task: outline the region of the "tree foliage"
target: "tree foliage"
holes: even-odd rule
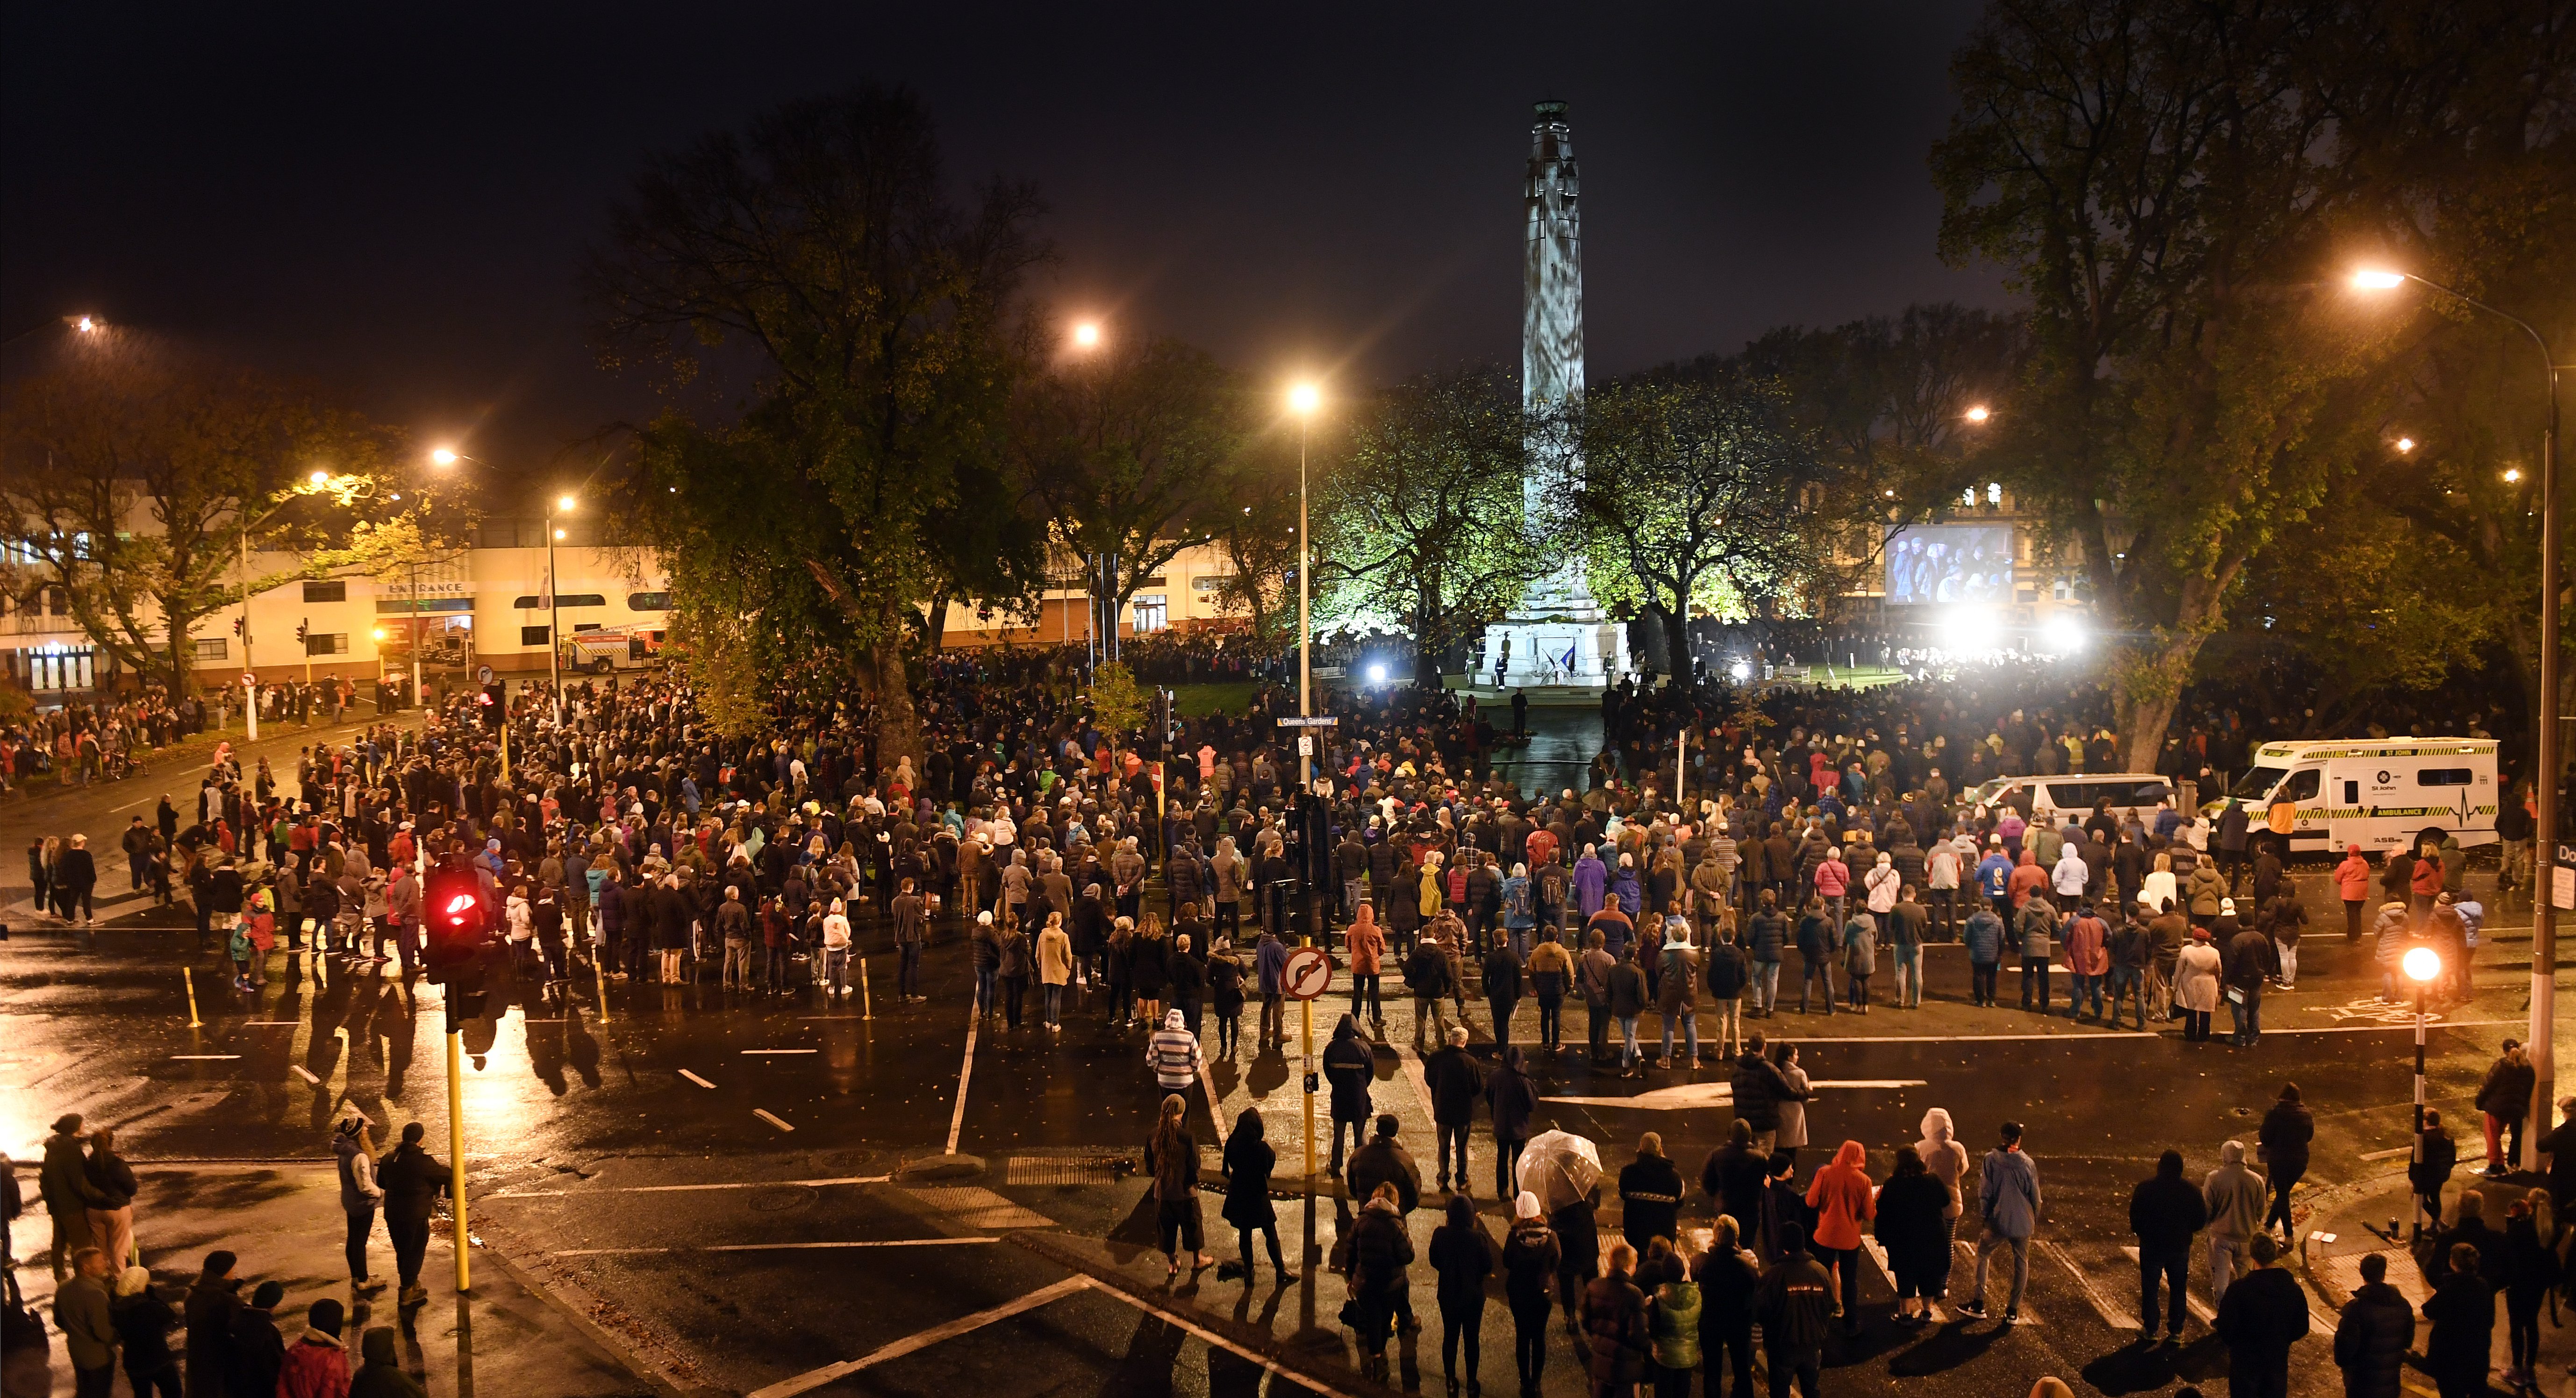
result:
[[[110,329],[62,347],[53,365],[12,385],[0,415],[0,538],[15,557],[22,603],[41,590],[58,596],[90,642],[127,668],[180,694],[192,686],[195,631],[208,617],[293,578],[365,565],[415,532],[407,518],[352,520],[345,508],[371,493],[397,451],[394,434],[297,387],[187,353],[134,331]],[[292,567],[254,574],[244,569],[245,549],[296,552]],[[291,637],[269,639],[271,657],[290,653]]]
[[[1548,510],[1590,552],[1592,588],[1605,604],[1631,600],[1658,619],[1676,670],[1688,662],[1684,615],[1694,607],[1706,614],[1724,600],[1752,603],[1805,590],[1821,558],[1821,540],[1800,500],[1818,479],[1818,463],[1804,436],[1786,423],[1786,394],[1775,384],[1735,381],[1637,381],[1598,386],[1566,412],[1565,430],[1542,437],[1569,443],[1576,457],[1552,473]]]
[[[1327,596],[1325,617],[1349,624],[1374,620],[1390,623],[1410,635],[1418,659],[1448,665],[1482,627],[1516,602],[1525,583],[1545,570],[1556,548],[1525,516],[1521,479],[1527,429],[1515,385],[1496,370],[1477,370],[1408,380],[1365,406],[1340,443],[1316,493],[1316,584]]]
[[[960,595],[1016,594],[1042,567],[1034,534],[959,525],[1007,518],[1005,433],[1019,350],[1012,323],[1023,274],[1046,254],[1033,231],[1038,201],[1025,187],[992,185],[962,211],[947,198],[932,119],[912,93],[868,86],[833,98],[793,102],[678,153],[653,158],[612,216],[610,239],[588,267],[605,358],[656,371],[673,404],[638,433],[640,484],[631,515],[671,568],[675,593],[703,589],[708,618],[738,618],[762,663],[785,670],[826,661],[875,692],[886,757],[922,753],[905,652],[927,605]]]
[[[1109,572],[1099,591],[1119,615],[1141,584],[1222,522],[1247,463],[1242,453],[1241,395],[1233,377],[1204,352],[1167,337],[1120,338],[1024,381],[1010,439],[1022,479],[1061,542],[1080,558],[1103,560]]]
[[[1945,199],[1941,248],[1952,260],[1992,259],[2028,301],[2029,354],[1988,461],[2081,550],[2116,642],[2112,676],[2125,761],[2152,758],[2202,644],[2223,626],[2226,602],[2279,540],[2323,504],[2364,431],[2357,392],[2392,351],[2387,323],[2360,316],[2337,289],[2359,234],[2405,198],[2406,156],[2476,95],[2475,49],[2539,22],[2564,34],[2563,3],[2485,6],[2501,26],[2481,36],[2401,0],[2032,0],[1992,6],[1952,66],[1962,104],[1932,163]]]

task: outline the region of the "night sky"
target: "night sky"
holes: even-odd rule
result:
[[[646,151],[675,147],[781,101],[872,80],[910,84],[930,101],[960,187],[994,174],[1038,182],[1060,259],[1036,291],[1051,306],[1193,341],[1257,375],[1320,370],[1353,387],[1477,359],[1517,365],[1522,172],[1534,99],[1568,100],[1584,182],[1588,336],[1592,377],[1722,349],[1781,322],[1830,323],[1934,298],[2000,304],[1996,270],[1941,266],[1925,154],[1951,113],[1947,58],[1976,15],[1965,0],[1828,6],[1010,6],[976,4],[419,7],[14,5],[0,24],[0,334],[67,312],[96,312],[276,370],[321,378],[382,419],[497,461],[543,463],[652,401],[593,365],[573,271]]]

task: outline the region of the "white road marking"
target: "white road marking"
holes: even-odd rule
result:
[[[782,1132],[793,1132],[796,1128],[784,1120],[764,1109],[754,1109],[754,1115],[769,1123]]]
[[[309,1084],[319,1085],[320,1079],[300,1064],[291,1064],[290,1069]]]
[[[969,1032],[966,1038],[951,1126],[947,1137],[946,1154],[957,1155],[962,1132],[963,1119],[982,1015],[974,1008],[970,1008]]]
[[[1708,1082],[1661,1088],[1626,1097],[1567,1096],[1542,1098],[1545,1102],[1639,1110],[1686,1110],[1732,1105],[1731,1082]],[[1885,1090],[1927,1086],[1927,1080],[1820,1080],[1809,1083],[1812,1089]]]
[[[1320,1382],[1311,1376],[1287,1371],[1275,1361],[1198,1325],[1184,1313],[1152,1303],[1113,1287],[1101,1287],[1102,1294],[1156,1317],[1213,1347],[1223,1349],[1262,1367],[1279,1381],[1332,1398],[1353,1398],[1345,1391]],[[763,1390],[750,1398],[768,1398],[768,1390]]]
[[[817,1054],[819,1049],[809,1048],[775,1048],[773,1049],[747,1049],[739,1051],[746,1056],[797,1055]]]
[[[2185,1299],[2189,1312],[2205,1324],[2214,1326],[2215,1314],[2214,1308],[2186,1286]],[[2139,1249],[2133,1245],[2122,1247],[2122,1252],[2134,1262],[2139,1259]]]
[[[1862,1244],[1875,1263],[1883,1278],[1887,1280],[1891,1289],[1895,1289],[1896,1284],[1884,1245],[1873,1235],[1863,1235]]]
[[[653,1255],[686,1252],[738,1252],[776,1250],[815,1250],[993,1244],[1003,1240],[990,1236],[971,1237],[848,1241],[814,1241],[758,1244],[712,1245],[700,1247],[642,1247],[557,1250],[547,1255],[561,1257],[615,1255]]]
[[[689,1070],[680,1070],[680,1076],[701,1087],[712,1090],[716,1085]]]
[[[2042,1240],[2038,1244],[2039,1249],[2059,1264],[2068,1274],[2105,1323],[2114,1329],[2136,1330],[2141,1328],[2138,1319],[2118,1309],[2105,1297],[2067,1254],[2053,1241]]]
[[[2410,1145],[2364,1153],[2356,1158],[2365,1161],[2374,1161],[2412,1155],[2414,1147]]]
[[[1954,1239],[1955,1246],[1971,1269],[1968,1285],[1974,1286],[1975,1275],[1973,1270],[1977,1246],[1965,1238]],[[2000,1260],[2000,1281],[2009,1293],[2012,1262],[2009,1248],[1997,1248],[1996,1255]],[[2024,1297],[2024,1305],[2019,1324],[2033,1326],[2041,1325],[2036,1309],[2029,1306],[2030,1295],[2026,1287]],[[1978,1318],[1966,1314],[1953,1307],[1953,1316],[1960,1320],[1973,1320]],[[1981,1292],[1975,1292],[1968,1299],[1986,1305],[1986,1296]],[[1993,1312],[1986,1318],[2001,1319],[2000,1312]]]
[[[242,1027],[267,1027],[274,1026],[293,1027],[299,1025],[302,1021],[292,1021],[261,1020],[257,1021],[241,1021]]]
[[[485,1198],[507,1198],[565,1197],[576,1194],[617,1193],[689,1192],[787,1187],[822,1187],[889,1183],[891,1176],[880,1175],[863,1177],[843,1177],[773,1181],[750,1181],[649,1186],[609,1186],[596,1189],[568,1190],[496,1191]]]
[[[172,1061],[219,1061],[238,1060],[243,1055],[235,1054],[188,1054],[188,1055],[171,1055]]]
[[[1090,1278],[1076,1275],[984,1311],[965,1316],[899,1339],[856,1359],[836,1363],[755,1390],[749,1398],[791,1398],[860,1371],[905,1356],[1091,1287]]]

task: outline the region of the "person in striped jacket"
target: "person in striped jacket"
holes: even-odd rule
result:
[[[1174,1008],[1165,1014],[1163,1027],[1151,1036],[1146,1047],[1145,1060],[1154,1073],[1158,1086],[1169,1092],[1180,1092],[1192,1085],[1204,1061],[1204,1056],[1196,1036],[1188,1030],[1183,1012]]]

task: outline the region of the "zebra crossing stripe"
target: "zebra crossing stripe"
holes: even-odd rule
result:
[[[2091,1281],[2067,1253],[2054,1242],[2042,1240],[2036,1245],[2064,1269],[2106,1324],[2114,1329],[2137,1330],[2141,1328],[2138,1319],[2116,1308]]]

